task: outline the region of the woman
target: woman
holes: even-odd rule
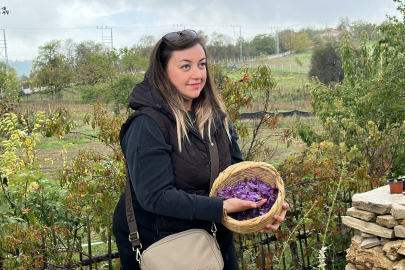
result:
[[[210,231],[212,221],[217,223],[217,239],[224,259],[225,269],[239,269],[232,233],[220,223],[223,212],[231,213],[258,207],[255,203],[236,199],[225,200],[209,196],[210,168],[208,145],[213,135],[216,139],[219,155],[219,168],[221,172],[232,164],[243,161],[237,142],[238,137],[225,112],[225,107],[214,86],[208,70],[207,57],[203,39],[192,29],[167,34],[155,45],[150,57],[150,64],[143,81],[135,86],[130,97],[130,107],[136,110],[122,127],[120,136],[121,146],[125,156],[132,186],[133,203],[143,250],[163,237],[192,228],[200,228]],[[129,231],[126,219],[123,194],[117,205],[114,215],[113,231],[115,236],[123,269],[140,269],[128,239]],[[263,232],[276,231],[284,218],[288,205],[284,203],[282,213],[275,217],[276,223],[267,225]]]

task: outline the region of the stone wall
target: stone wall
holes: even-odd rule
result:
[[[388,269],[399,270],[405,270],[405,196],[402,194],[391,194],[387,185],[368,192],[354,195],[352,199],[352,208],[347,210],[347,214],[342,221],[345,225],[356,230],[356,234],[352,239],[352,244],[348,250],[346,258],[348,262],[346,270],[363,270],[367,269],[376,270]]]

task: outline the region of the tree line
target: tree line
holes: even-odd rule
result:
[[[155,36],[148,35],[142,37],[137,43],[130,47],[122,47],[118,49],[112,49],[94,41],[84,41],[76,44],[72,39],[62,40],[51,40],[38,48],[38,54],[33,63],[33,68],[29,76],[23,76],[19,78],[20,87],[41,89],[43,93],[48,93],[56,99],[63,89],[69,89],[74,92],[79,91],[83,100],[87,102],[97,99],[102,99],[107,102],[114,101],[117,111],[127,105],[129,94],[133,85],[142,79],[141,73],[147,69],[149,53],[157,40]],[[342,37],[328,34],[330,29],[317,29],[309,27],[296,31],[289,29],[280,30],[277,34],[260,34],[250,39],[236,38],[216,32],[208,35],[202,31],[198,31],[206,40],[209,57],[213,59],[239,59],[241,47],[243,57],[249,57],[275,54],[278,48],[280,53],[291,51],[299,52],[314,45],[315,49],[309,77],[317,76],[322,82],[326,83],[342,81],[343,72],[337,45]],[[358,33],[365,31],[368,35],[369,41],[373,36],[373,30],[377,25],[360,20],[352,22],[346,17],[342,17],[336,29],[347,31],[354,41],[358,42]],[[16,88],[16,73],[14,69],[3,64],[0,67],[0,86],[2,95]],[[277,36],[279,41],[277,46]]]
[[[374,41],[378,40],[379,36],[384,35],[382,29],[386,26],[392,23],[388,20],[384,21],[381,25],[370,23],[363,20],[359,20],[351,22],[347,17],[341,17],[336,29],[343,32],[342,34],[335,36],[323,35],[323,41],[319,40],[313,44],[315,44],[311,60],[310,70],[308,76],[310,79],[316,77],[322,83],[327,85],[342,82],[344,78],[343,62],[341,56],[339,44],[344,36],[350,39],[352,44],[353,54],[357,57],[359,57],[361,53],[361,49],[359,46],[361,42],[365,42],[366,46]]]

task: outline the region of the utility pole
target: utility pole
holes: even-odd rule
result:
[[[0,56],[4,61],[6,65],[6,73],[8,70],[8,60],[7,49],[5,33],[5,29],[0,29],[3,30],[3,38],[2,40],[0,36]],[[2,97],[2,92],[3,92],[1,88],[0,89],[0,100]]]
[[[1,30],[3,30],[3,38],[2,40],[0,36],[0,55],[6,63],[6,70],[8,66],[7,43],[6,40],[6,29],[0,29]]]
[[[113,49],[113,39],[112,28],[108,28],[107,26],[97,26],[97,29],[101,29],[102,33],[102,43],[108,45],[106,46],[111,46],[111,49]],[[106,30],[110,30],[110,36],[105,36],[104,33],[104,29]]]
[[[6,65],[6,70],[8,66],[8,59],[7,50],[7,46],[5,34],[5,29],[0,29],[1,30],[3,31],[3,38],[2,40],[0,36],[0,57],[5,61]]]
[[[275,32],[274,36],[275,44],[275,55],[277,52],[277,37]],[[272,36],[273,34],[273,28],[276,29],[276,27],[267,27],[270,29],[271,33]]]
[[[174,27],[176,27],[176,31],[179,31],[179,27],[183,27],[183,30],[185,30],[185,26],[181,24],[173,24]]]
[[[234,36],[235,34],[235,27],[239,27],[240,29],[239,41],[240,45],[240,60],[241,62],[243,57],[242,50],[242,41],[241,30],[241,26],[237,25],[231,25],[231,27],[234,27]]]
[[[273,29],[275,29],[275,48],[276,54],[279,54],[279,27],[268,27],[271,29],[275,28]]]

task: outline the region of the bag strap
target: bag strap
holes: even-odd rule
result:
[[[129,237],[129,241],[132,243],[132,247],[134,251],[139,248],[142,248],[137,225],[134,212],[132,200],[131,188],[128,169],[126,166],[126,179],[125,196],[126,216],[129,229],[130,232]]]
[[[219,159],[218,150],[215,137],[214,135],[210,137],[211,141],[210,143],[209,141],[209,146],[211,170],[211,174],[209,191],[211,191],[213,184],[216,178],[218,177],[219,173]]]
[[[134,211],[132,201],[131,187],[130,182],[128,169],[126,166],[126,179],[125,196],[126,216],[130,233],[129,236],[129,240],[132,244],[133,250],[139,252],[138,248],[142,248],[137,225]],[[209,142],[209,146],[211,170],[210,185],[210,191],[215,180],[219,174],[219,160],[218,149],[216,144],[216,140],[214,136],[211,137],[211,142]]]

